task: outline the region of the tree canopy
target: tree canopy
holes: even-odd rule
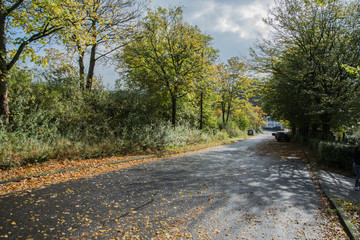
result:
[[[250,100],[255,79],[248,78],[246,65],[243,59],[235,57],[218,67],[217,51],[212,47],[212,37],[184,20],[182,8],[160,8],[149,10],[144,18],[139,18],[146,5],[147,0],[64,0],[60,1],[36,0],[9,0],[0,2],[0,114],[2,118],[0,126],[0,168],[45,161],[49,159],[84,158],[153,151],[226,139],[230,137],[243,137],[248,129],[260,129],[263,116],[261,108],[253,106]],[[113,60],[114,55],[123,74],[120,80],[125,86],[111,91],[96,83],[95,66],[101,60]],[[42,69],[31,69],[30,60]],[[350,71],[354,65],[348,65]],[[24,64],[16,64],[22,60]]]
[[[269,17],[265,22],[274,29],[271,39],[263,39],[258,46],[261,53],[257,55],[255,59],[260,59],[261,68],[272,74],[265,86],[264,96],[265,108],[275,118],[290,121],[294,129],[298,129],[303,135],[307,135],[310,127],[314,135],[320,128],[322,139],[331,138],[331,129],[335,129],[344,125],[350,126],[358,121],[360,116],[358,112],[358,92],[360,85],[359,78],[343,66],[355,66],[359,63],[360,53],[358,48],[360,41],[358,23],[359,25],[359,2],[348,3],[336,0],[317,1],[313,0],[308,1],[294,0],[287,1],[281,0],[272,10]]]
[[[50,1],[52,2],[37,0],[28,1],[22,0],[13,1],[8,0],[0,2],[0,91],[0,115],[4,124],[8,123],[9,119],[8,98],[7,99],[8,89],[7,75],[21,57],[29,56],[36,59],[34,49],[29,45],[34,42],[47,43],[44,39],[68,27],[70,28],[77,29],[77,25],[80,21],[79,16],[75,10],[79,8],[77,2],[72,0]]]
[[[176,120],[176,115],[177,99],[181,98],[189,92],[197,78],[198,72],[203,65],[207,65],[212,63],[216,56],[216,52],[210,45],[212,38],[204,34],[196,27],[189,24],[183,20],[183,13],[181,8],[169,9],[160,8],[153,12],[149,11],[147,17],[139,23],[139,33],[135,35],[133,41],[124,47],[123,53],[118,57],[121,62],[120,67],[124,69],[127,79],[138,84],[143,85],[150,89],[158,91],[164,91],[169,95],[172,105],[172,122],[175,126]]]
[[[80,87],[91,90],[93,85],[94,72],[96,63],[102,60],[108,61],[112,59],[112,55],[125,45],[130,36],[134,33],[134,26],[146,7],[146,0],[128,0],[124,1],[114,0],[79,0],[80,7],[79,11],[83,15],[83,19],[79,25],[77,31],[68,32],[61,36],[69,51],[73,51],[77,52],[78,56]],[[88,71],[85,75],[85,56],[88,52]]]

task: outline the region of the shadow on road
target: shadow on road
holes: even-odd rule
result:
[[[269,136],[262,135],[252,139],[209,150],[146,163],[86,179],[76,180],[50,186],[37,190],[14,195],[8,195],[1,198],[0,223],[1,221],[0,235],[12,238],[51,238],[81,238],[86,239],[98,237],[107,239],[117,237],[124,238],[157,239],[192,238],[197,239],[210,238],[214,239],[218,238],[249,239],[262,237],[285,238],[323,238],[329,224],[320,215],[321,204],[314,185],[302,159],[301,152],[292,151],[291,143],[278,143]]]

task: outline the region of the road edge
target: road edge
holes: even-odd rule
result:
[[[318,185],[321,189],[339,218],[340,222],[348,236],[351,240],[359,240],[360,238],[360,233],[348,217],[347,218],[345,212],[343,209],[337,202],[340,198],[335,197],[322,181],[321,182],[322,177],[320,171],[314,166],[305,152],[304,152],[307,162],[310,166],[312,171],[316,174],[316,177],[318,181]]]

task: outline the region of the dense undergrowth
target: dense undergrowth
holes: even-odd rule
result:
[[[2,134],[1,152],[2,156],[1,168],[6,168],[42,162],[52,159],[81,159],[110,156],[115,155],[122,155],[135,153],[139,154],[152,153],[179,148],[185,146],[213,142],[229,138],[229,134],[225,131],[219,131],[214,133],[192,129],[187,126],[180,125],[174,128],[168,123],[155,125],[147,125],[130,130],[125,130],[118,136],[111,135],[105,136],[101,139],[95,139],[96,137],[90,141],[86,141],[88,136],[78,140],[72,140],[71,137],[64,137],[59,133],[55,133],[43,140],[40,136],[30,137],[25,134],[13,133],[6,133],[3,129]]]
[[[178,115],[181,116],[175,127],[169,122],[170,103],[164,100],[164,96],[139,90],[134,91],[126,90],[109,91],[100,88],[91,92],[80,90],[73,78],[61,78],[61,80],[34,81],[34,76],[32,72],[18,69],[12,73],[9,88],[10,124],[0,126],[0,167],[3,169],[42,162],[52,159],[81,159],[119,155],[161,152],[170,149],[244,136],[249,123],[241,130],[236,122],[230,121],[224,126],[221,122],[221,118],[215,114],[215,104],[210,102],[205,103],[210,107],[204,109],[203,118],[203,130],[198,129],[198,117],[197,106],[185,101],[179,103]]]
[[[299,136],[295,136],[295,141],[296,141],[308,150],[308,156],[313,164],[318,168],[328,170],[339,173],[346,176],[354,176],[354,172],[352,163],[353,161],[352,159],[353,149],[356,145],[356,138],[349,138],[345,141],[334,141],[315,139],[316,138],[305,140]]]

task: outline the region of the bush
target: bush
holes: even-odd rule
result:
[[[41,162],[53,159],[62,159],[66,158],[79,159],[135,153],[139,154],[160,151],[219,140],[236,137],[246,136],[245,132],[240,130],[236,122],[229,122],[222,130],[218,130],[216,118],[210,108],[204,111],[204,130],[197,129],[198,125],[197,107],[187,113],[189,116],[185,118],[175,127],[163,119],[169,119],[169,112],[161,96],[151,94],[147,91],[140,91],[120,90],[115,92],[100,90],[90,92],[81,90],[78,85],[78,79],[69,77],[64,81],[32,81],[33,73],[25,69],[15,68],[10,75],[9,84],[10,125],[0,126],[0,168],[5,168]],[[183,113],[187,109],[183,106]]]
[[[351,145],[336,142],[322,141],[313,139],[309,141],[309,146],[316,154],[318,158],[318,164],[325,167],[341,171],[352,172],[352,154],[353,146]]]
[[[227,133],[230,138],[239,137],[246,135],[245,131],[239,129],[238,125],[234,122],[231,121],[229,122],[225,125],[225,129]]]
[[[209,142],[213,140],[213,136],[212,132],[204,130],[200,130],[195,128],[192,128],[188,122],[183,122],[183,123],[175,127],[170,127],[168,130],[168,134],[166,138],[167,146],[165,147],[169,148],[177,146],[182,147],[180,146],[192,145],[196,144]]]

